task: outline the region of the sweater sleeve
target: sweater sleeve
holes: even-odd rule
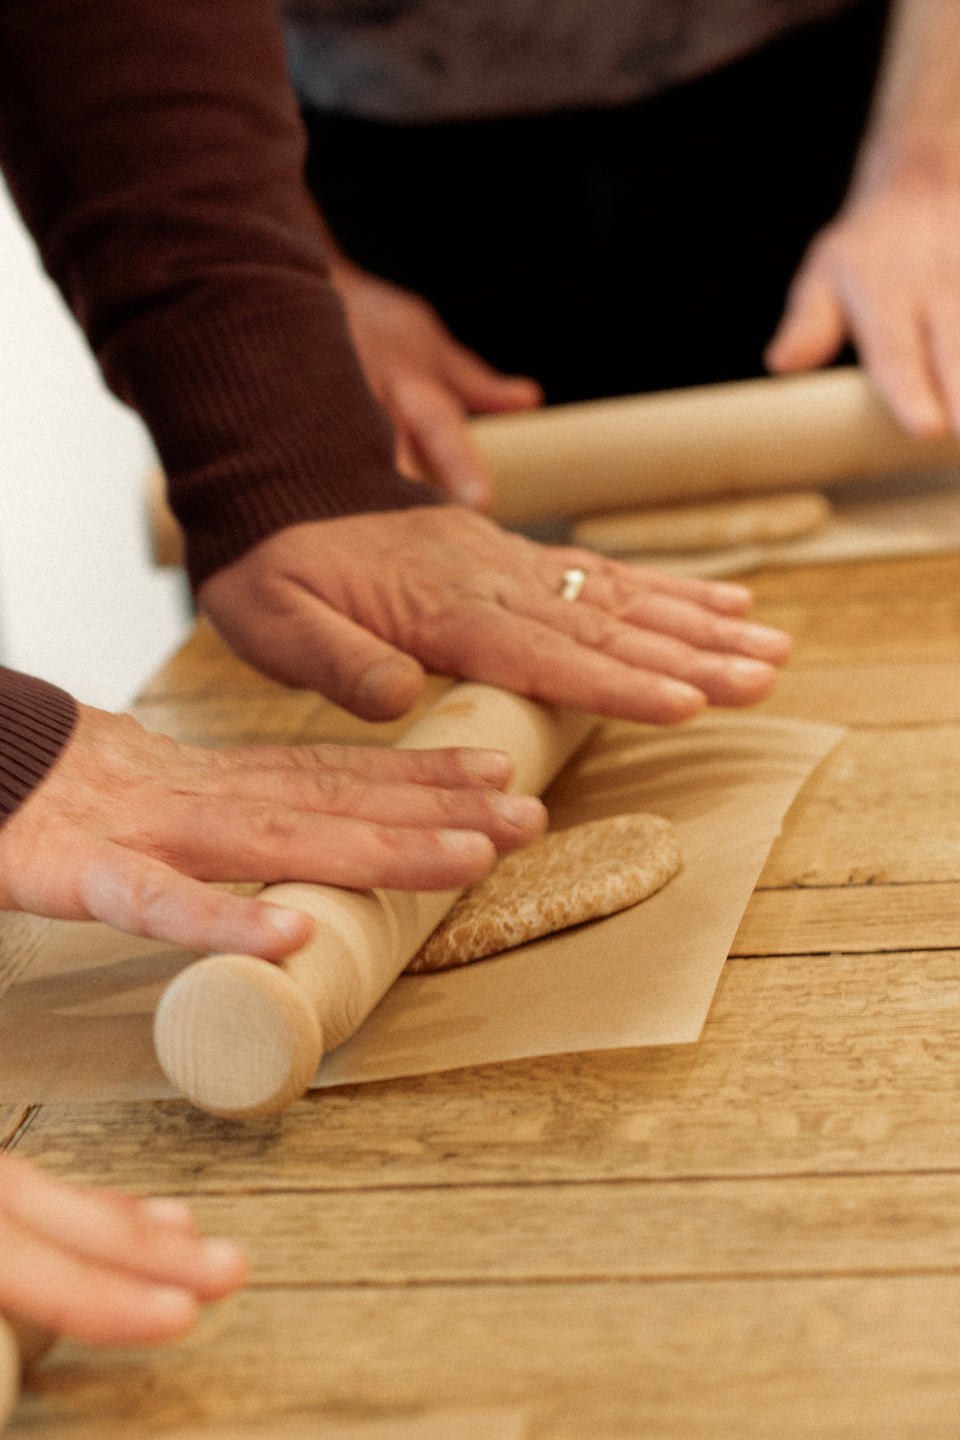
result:
[[[394,469],[391,427],[366,386],[327,267],[321,229],[303,179],[305,139],[286,70],[282,31],[273,0],[0,0],[0,164],[48,269],[87,335],[110,387],[143,416],[167,473],[171,504],[185,532],[188,570],[195,586],[273,532],[299,521],[436,502],[436,493],[402,478]]]
[[[0,667],[0,826],[10,816],[50,769],[68,740],[76,721],[76,704],[64,691],[46,682]]]

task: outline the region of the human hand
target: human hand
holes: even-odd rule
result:
[[[928,178],[871,183],[856,190],[836,219],[815,238],[791,287],[784,316],[765,356],[769,367],[781,373],[805,370],[830,362],[848,340],[855,344],[861,361],[901,423],[916,435],[934,437],[960,430],[960,182]]]
[[[148,1199],[65,1185],[14,1154],[0,1153],[0,1310],[80,1341],[133,1344],[172,1339],[186,1332],[194,1322],[200,1303],[221,1298],[240,1286],[245,1279],[246,1263],[241,1251],[229,1241],[201,1238],[187,1205],[172,1199]]]
[[[708,703],[745,706],[766,696],[790,647],[784,633],[742,621],[751,596],[740,586],[681,578],[616,562],[582,550],[538,545],[460,507],[438,506],[304,523],[278,532],[206,581],[198,591],[201,605],[237,653],[275,679],[318,690],[359,715],[377,720],[403,713],[417,697],[426,670],[494,683],[538,699],[594,713],[667,724],[690,717]],[[588,573],[581,595],[574,603],[559,597],[563,572],[578,565]]]
[[[424,751],[331,745],[204,750],[148,733],[133,719],[81,706],[75,730],[51,771],[0,830],[0,907],[67,919],[101,919],[122,930],[202,950],[235,951],[277,961],[308,941],[313,924],[305,914],[211,888],[202,881],[314,881],[361,888],[455,889],[471,884],[491,868],[497,852],[525,844],[544,827],[545,814],[538,799],[500,794],[512,773],[512,762],[501,752],[478,750]]]
[[[390,417],[397,435],[397,467],[410,477],[430,480],[453,499],[473,509],[489,509],[494,499],[493,481],[465,422],[468,415],[525,410],[542,403],[542,391],[533,379],[503,375],[453,338],[431,306],[419,297],[364,271],[341,256],[332,265],[331,278],[345,305],[350,331],[370,388]]]

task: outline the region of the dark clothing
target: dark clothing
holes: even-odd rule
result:
[[[544,385],[548,401],[559,402],[750,377],[763,373],[762,354],[781,314],[787,288],[809,241],[841,204],[867,113],[881,46],[886,6],[871,0],[835,19],[800,30],[711,76],[639,105],[538,117],[415,126],[380,124],[307,112],[310,186],[343,248],[359,264],[429,298],[457,338],[507,373],[530,374]]]

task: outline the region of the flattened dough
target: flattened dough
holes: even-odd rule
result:
[[[815,532],[826,525],[832,513],[829,501],[818,492],[798,492],[673,507],[653,508],[586,518],[573,526],[572,542],[608,554],[710,550],[729,546],[786,540]]]
[[[655,893],[681,868],[680,848],[671,824],[658,816],[643,813],[610,817],[544,835],[524,849],[502,858],[490,875],[463,894],[407,967],[407,974],[453,968],[495,954],[525,942],[586,921],[615,913]]]

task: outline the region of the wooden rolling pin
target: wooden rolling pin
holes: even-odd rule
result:
[[[496,519],[514,525],[549,516],[570,516],[763,491],[815,487],[960,463],[960,443],[951,438],[940,441],[918,440],[900,428],[861,370],[849,367],[790,377],[769,378],[554,407],[522,414],[481,417],[471,421],[472,433],[491,468],[497,487]],[[182,536],[163,496],[163,476],[155,471],[148,479],[153,558],[159,566],[182,563]]]
[[[0,1432],[5,1428],[17,1404],[23,1371],[34,1361],[40,1358],[55,1341],[55,1336],[40,1326],[0,1315]]]
[[[496,518],[513,525],[547,516],[569,516],[762,491],[811,487],[960,464],[960,443],[954,437],[939,441],[917,440],[900,427],[861,370],[849,367],[790,377],[762,379],[556,407],[524,414],[479,418],[473,422],[473,432],[497,484]]]
[[[169,1079],[198,1106],[213,1113],[233,1117],[251,1117],[278,1112],[308,1089],[324,1051],[334,1048],[357,1029],[455,901],[460,892],[354,891],[332,886],[290,883],[267,887],[262,898],[308,912],[317,922],[310,942],[279,966],[243,955],[215,955],[186,967],[165,991],[155,1015],[154,1038],[159,1062]],[[480,746],[505,750],[516,762],[513,790],[540,794],[597,723],[592,717],[547,707],[483,684],[463,683],[450,689],[399,742],[405,748]]]

